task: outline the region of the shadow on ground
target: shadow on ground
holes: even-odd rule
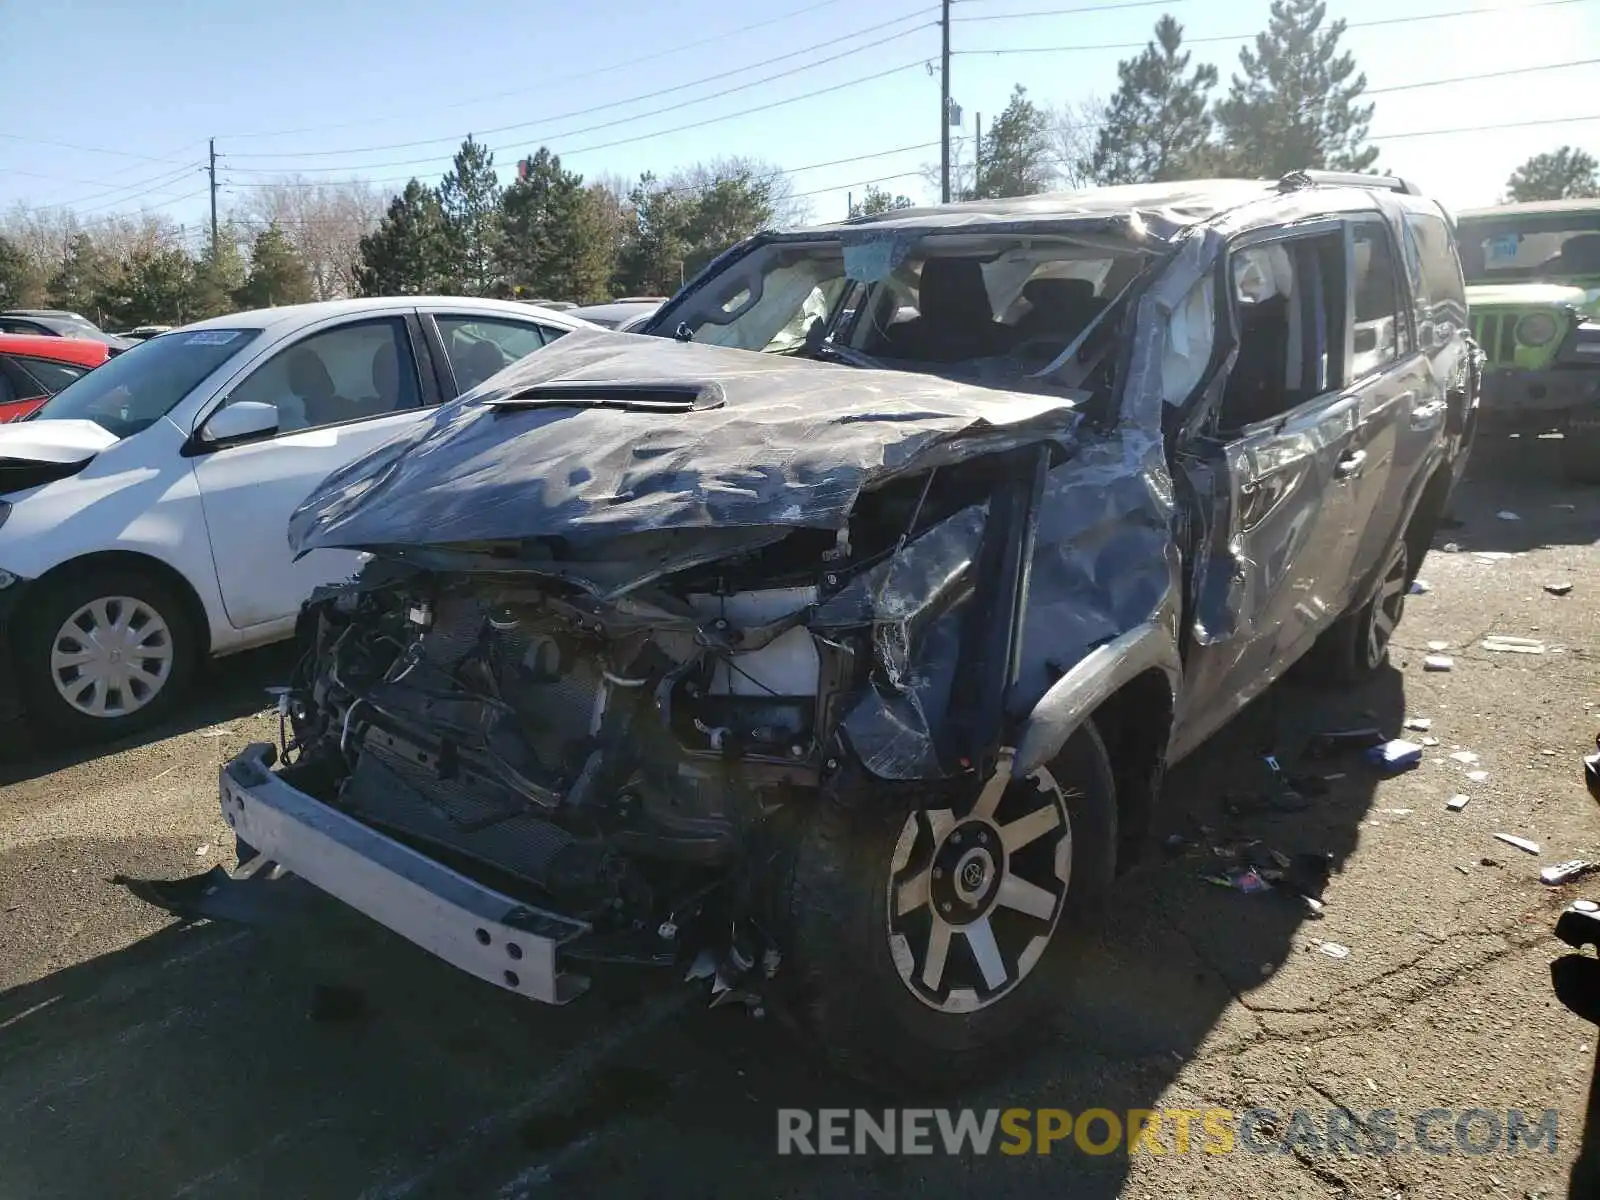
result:
[[[295,660],[295,643],[287,642],[205,663],[194,682],[193,690],[170,718],[138,734],[114,742],[63,745],[25,720],[0,725],[0,786],[14,785],[110,754],[131,749],[263,711],[272,702],[264,689],[286,682]]]
[[[945,1196],[969,1192],[982,1168],[986,1193],[1030,1195],[1071,1171],[1073,1196],[1115,1197],[1128,1163],[1123,1154],[1019,1159],[997,1174],[973,1160],[775,1158],[776,1108],[883,1107],[887,1100],[821,1071],[774,1022],[705,1007],[705,995],[662,978],[615,971],[575,1006],[542,1009],[479,985],[330,903],[316,925],[280,932],[212,925],[170,927],[142,942],[0,995],[0,1106],[11,1115],[0,1135],[0,1157],[18,1194],[65,1197],[111,1188],[121,1195],[472,1196],[546,1183],[569,1195],[863,1194],[912,1186]],[[1307,906],[1285,894],[1243,895],[1201,880],[1223,863],[1211,851],[1257,840],[1285,853],[1326,852],[1336,868],[1352,850],[1377,777],[1359,761],[1317,763],[1318,774],[1344,775],[1301,811],[1254,805],[1266,776],[1258,752],[1273,747],[1291,764],[1310,732],[1364,724],[1397,730],[1405,712],[1398,672],[1387,671],[1363,690],[1331,695],[1282,684],[1173,775],[1161,833],[1179,832],[1193,843],[1175,858],[1162,853],[1123,879],[1103,943],[1090,949],[1060,1034],[999,1083],[928,1103],[981,1107],[1152,1108],[1237,996],[1303,949]]]

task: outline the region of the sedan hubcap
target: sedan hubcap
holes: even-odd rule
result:
[[[153,700],[170,677],[174,655],[170,631],[163,617],[145,602],[126,596],[102,597],[82,606],[62,625],[51,644],[50,675],[59,695],[77,711],[98,718],[123,717],[144,707]]]
[[[1044,768],[1021,780],[1011,778],[1009,760],[1003,760],[967,813],[942,808],[909,815],[894,849],[887,899],[888,934],[892,956],[903,983],[923,1004],[952,1014],[972,1012],[998,1001],[1036,966],[1056,929],[1070,882],[1071,829],[1063,791]]]
[[[1367,651],[1367,667],[1374,670],[1383,660],[1395,629],[1402,617],[1407,592],[1408,558],[1405,546],[1402,542],[1396,549],[1387,568],[1378,594],[1373,603],[1368,630]]]

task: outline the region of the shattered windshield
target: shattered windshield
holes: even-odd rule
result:
[[[1007,378],[1058,370],[1067,352],[1090,341],[1084,336],[1107,322],[1097,321],[1150,260],[1146,253],[1111,240],[1047,235],[897,233],[878,237],[774,242],[737,260],[682,299],[661,330],[687,331],[690,340],[768,353],[805,353],[825,342],[828,348],[854,352],[858,364],[964,377]]]
[[[1510,283],[1600,277],[1600,207],[1590,210],[1515,216],[1467,218],[1460,221],[1459,236],[1463,269],[1467,283]]]

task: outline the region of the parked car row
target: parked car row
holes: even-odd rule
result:
[[[104,342],[86,339],[18,334],[0,334],[0,424],[21,419],[40,407],[46,399],[106,361],[111,350]]]

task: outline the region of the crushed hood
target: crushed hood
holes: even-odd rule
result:
[[[869,370],[651,337],[581,330],[518,362],[415,428],[327,478],[290,518],[289,541],[298,554],[317,548],[388,549],[557,537],[573,542],[664,530],[782,527],[841,528],[861,491],[893,477],[1049,438],[1068,439],[1080,416],[1062,395],[998,391],[922,374]]]
[[[10,422],[0,426],[0,462],[25,463],[39,463],[60,466],[82,465],[118,441],[117,437],[100,425],[88,420],[64,420],[36,419],[30,421]]]

